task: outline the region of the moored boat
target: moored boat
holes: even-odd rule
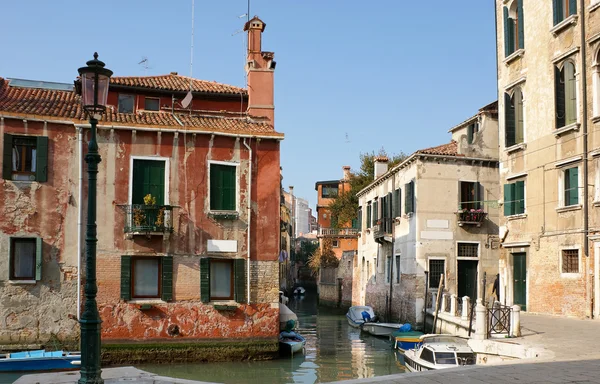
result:
[[[303,353],[306,341],[305,338],[298,333],[294,331],[281,331],[279,337],[279,350],[281,355],[288,356],[292,356],[298,353]]]
[[[362,325],[362,330],[367,332],[372,335],[386,337],[390,336],[393,332],[398,330],[403,324],[395,323],[385,323],[367,322]]]
[[[359,328],[359,327],[367,322],[375,321],[376,317],[373,309],[369,306],[353,306],[349,308],[349,309],[346,315],[349,325],[355,328]]]
[[[408,331],[404,332],[400,331],[395,331],[389,336],[394,343],[394,348],[399,350],[404,351],[415,348],[421,341],[420,337],[424,335],[424,333],[419,331]]]
[[[294,291],[294,295],[301,296],[305,294],[305,288],[301,287],[297,287]]]
[[[420,371],[444,369],[467,365],[474,365],[476,361],[476,357],[472,350],[468,345],[466,339],[457,336],[447,335],[424,335],[420,337],[420,343],[413,349],[409,349],[405,351],[404,356],[405,365],[409,371],[416,372]]]
[[[9,353],[4,355],[0,355],[0,372],[29,372],[42,371],[65,370],[70,370],[79,369],[81,358],[80,352],[51,351],[38,350],[29,351]]]

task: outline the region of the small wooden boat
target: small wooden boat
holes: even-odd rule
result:
[[[79,352],[51,351],[39,350],[18,352],[0,355],[0,372],[26,372],[41,371],[64,370],[74,370],[80,368],[81,356]]]
[[[355,328],[360,328],[365,322],[375,321],[376,317],[372,307],[368,306],[353,306],[349,308],[349,309],[346,315],[349,325]]]
[[[279,350],[281,355],[288,356],[292,356],[299,353],[304,353],[304,349],[306,341],[305,338],[298,333],[294,331],[288,332],[284,331],[279,334]]]
[[[362,325],[362,330],[367,332],[372,335],[376,336],[389,337],[393,332],[398,330],[403,324],[395,323],[385,323],[371,322],[367,322]]]
[[[305,289],[302,287],[298,287],[293,291],[294,295],[301,296],[305,294]]]
[[[394,348],[401,351],[405,351],[410,349],[414,349],[421,341],[420,337],[424,335],[424,333],[419,331],[409,331],[405,332],[399,331],[395,331],[390,335],[390,339],[394,342]]]
[[[447,335],[424,335],[420,337],[421,342],[413,349],[409,349],[405,351],[404,356],[405,365],[409,371],[414,372],[450,368],[467,365],[474,365],[476,361],[476,356],[472,350],[468,345],[466,339],[457,336]]]

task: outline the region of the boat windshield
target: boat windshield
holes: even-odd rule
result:
[[[476,364],[476,358],[474,353],[470,353],[466,352],[468,353],[457,353],[457,357],[459,365],[472,365]]]
[[[436,364],[445,365],[456,365],[456,360],[454,352],[436,352],[435,355]]]

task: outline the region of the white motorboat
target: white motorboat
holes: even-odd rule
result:
[[[409,371],[414,372],[430,370],[435,370],[475,364],[476,360],[475,354],[467,343],[467,339],[451,335],[424,335],[420,337],[421,342],[413,349],[409,349],[405,351],[404,356],[405,365]]]
[[[297,323],[298,319],[296,314],[288,308],[285,304],[281,303],[279,303],[280,317],[280,330],[284,330],[286,327],[289,321],[291,320]]]
[[[389,337],[393,332],[398,330],[403,324],[395,323],[385,323],[367,322],[362,325],[362,330],[367,332],[372,335],[376,336]]]
[[[301,296],[305,294],[305,289],[302,287],[298,287],[293,291],[294,295]]]
[[[349,325],[355,328],[358,328],[365,323],[375,321],[376,317],[372,307],[368,306],[353,306],[349,308],[349,309],[346,315]]]

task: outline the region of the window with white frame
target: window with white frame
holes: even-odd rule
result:
[[[237,168],[235,164],[230,165],[226,164],[212,163],[210,165],[210,211],[237,211],[237,200],[236,196],[237,190]]]
[[[429,288],[431,289],[438,288],[440,283],[441,275],[445,273],[445,259],[429,259]]]
[[[507,3],[503,9],[504,31],[505,58],[509,56],[516,51],[524,48],[524,37],[523,0],[514,0]]]
[[[504,97],[505,101],[505,147],[510,147],[524,142],[524,119],[523,96],[522,90],[520,87],[516,87],[509,92],[507,92]]]
[[[575,65],[572,61],[568,60],[554,67],[555,71],[555,105],[556,129],[561,128],[577,122],[577,91],[576,70]]]

